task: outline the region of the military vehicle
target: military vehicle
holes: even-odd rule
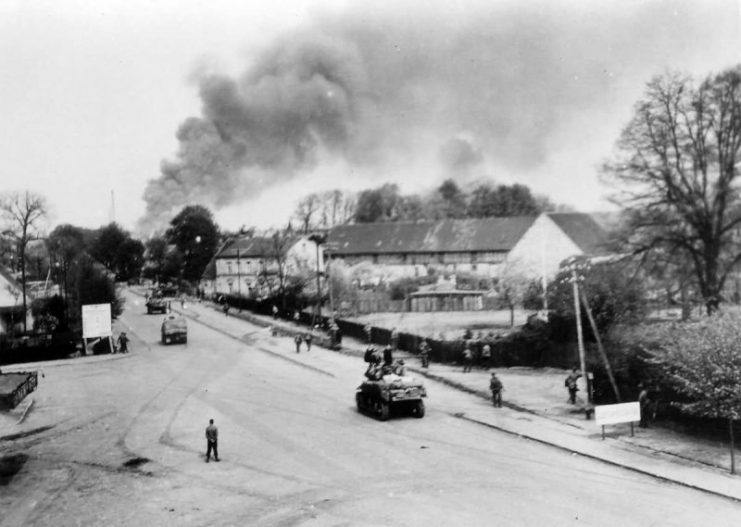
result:
[[[148,314],[159,313],[165,314],[168,310],[168,302],[165,298],[158,294],[153,294],[147,299],[146,304],[147,312]]]
[[[356,402],[358,411],[370,413],[382,421],[387,420],[393,410],[405,410],[420,419],[425,416],[425,407],[423,398],[427,396],[426,390],[422,382],[410,376],[400,376],[393,374],[387,374],[379,380],[366,380],[356,389]]]
[[[184,316],[170,315],[163,321],[161,328],[161,339],[163,344],[168,344],[178,342],[187,343],[187,322]]]

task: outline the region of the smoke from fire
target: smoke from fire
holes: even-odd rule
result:
[[[560,122],[567,122],[574,111],[605,103],[626,58],[620,54],[620,30],[611,31],[612,37],[600,35],[599,22],[637,26],[650,23],[634,16],[612,21],[595,9],[590,25],[561,14],[565,5],[520,7],[515,3],[493,8],[459,10],[406,8],[316,16],[306,27],[284,35],[266,47],[239,77],[204,73],[198,80],[202,114],[183,121],[176,134],[180,146],[173,159],[162,162],[160,177],[149,182],[144,197],[148,208],[140,226],[162,226],[185,204],[198,203],[218,209],[257,198],[267,187],[288,182],[301,184],[302,175],[338,158],[365,176],[377,172],[379,181],[368,181],[368,187],[394,176],[403,177],[405,167],[422,160],[430,170],[414,176],[431,179],[486,170],[487,164],[523,174],[546,161]]]

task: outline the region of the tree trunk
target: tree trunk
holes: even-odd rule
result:
[[[691,307],[689,301],[686,283],[683,278],[681,285],[680,291],[681,311],[681,321],[686,321],[690,319],[691,313]]]
[[[734,449],[735,451],[734,436],[733,426],[734,420],[731,418],[729,418],[729,426],[730,444],[731,470],[731,474],[735,474],[735,454]]]

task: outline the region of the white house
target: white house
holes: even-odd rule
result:
[[[261,298],[269,295],[279,286],[281,277],[294,276],[298,274],[316,276],[317,270],[324,272],[324,261],[322,251],[318,249],[317,244],[306,236],[296,235],[286,237],[278,235],[273,237],[240,237],[230,240],[221,247],[207,267],[201,282],[205,294],[210,295],[228,294],[250,298]]]
[[[14,325],[22,331],[23,320],[24,314],[23,310],[22,287],[5,268],[0,267],[0,333],[8,333],[10,328]],[[29,317],[28,322],[30,328],[32,320]],[[27,303],[30,307],[30,298],[28,298]]]

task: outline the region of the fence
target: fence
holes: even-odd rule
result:
[[[48,335],[32,335],[22,338],[8,338],[0,335],[0,365],[53,360],[65,358],[76,351],[74,336],[70,333],[59,333]]]
[[[578,363],[578,355],[575,345],[554,343],[536,335],[525,332],[518,332],[503,338],[490,340],[491,357],[488,365],[492,367],[511,367],[516,366],[569,368]],[[456,363],[462,360],[463,340],[450,341],[427,339],[431,349],[430,358],[433,362]],[[279,307],[277,317],[295,321],[295,314],[298,310],[298,322],[307,326],[317,324],[324,328],[328,328],[329,318],[326,314],[317,318],[310,312],[293,307],[283,309]],[[224,296],[223,300],[233,307],[249,310],[258,314],[272,315],[273,301],[260,301],[232,296]],[[368,338],[364,324],[339,318],[336,322],[342,335],[366,343]],[[418,334],[398,333],[397,348],[401,350],[416,354],[422,339]],[[371,343],[384,346],[391,343],[391,331],[385,328],[370,326]],[[475,341],[471,342],[473,355],[481,363],[481,351],[485,341]]]

